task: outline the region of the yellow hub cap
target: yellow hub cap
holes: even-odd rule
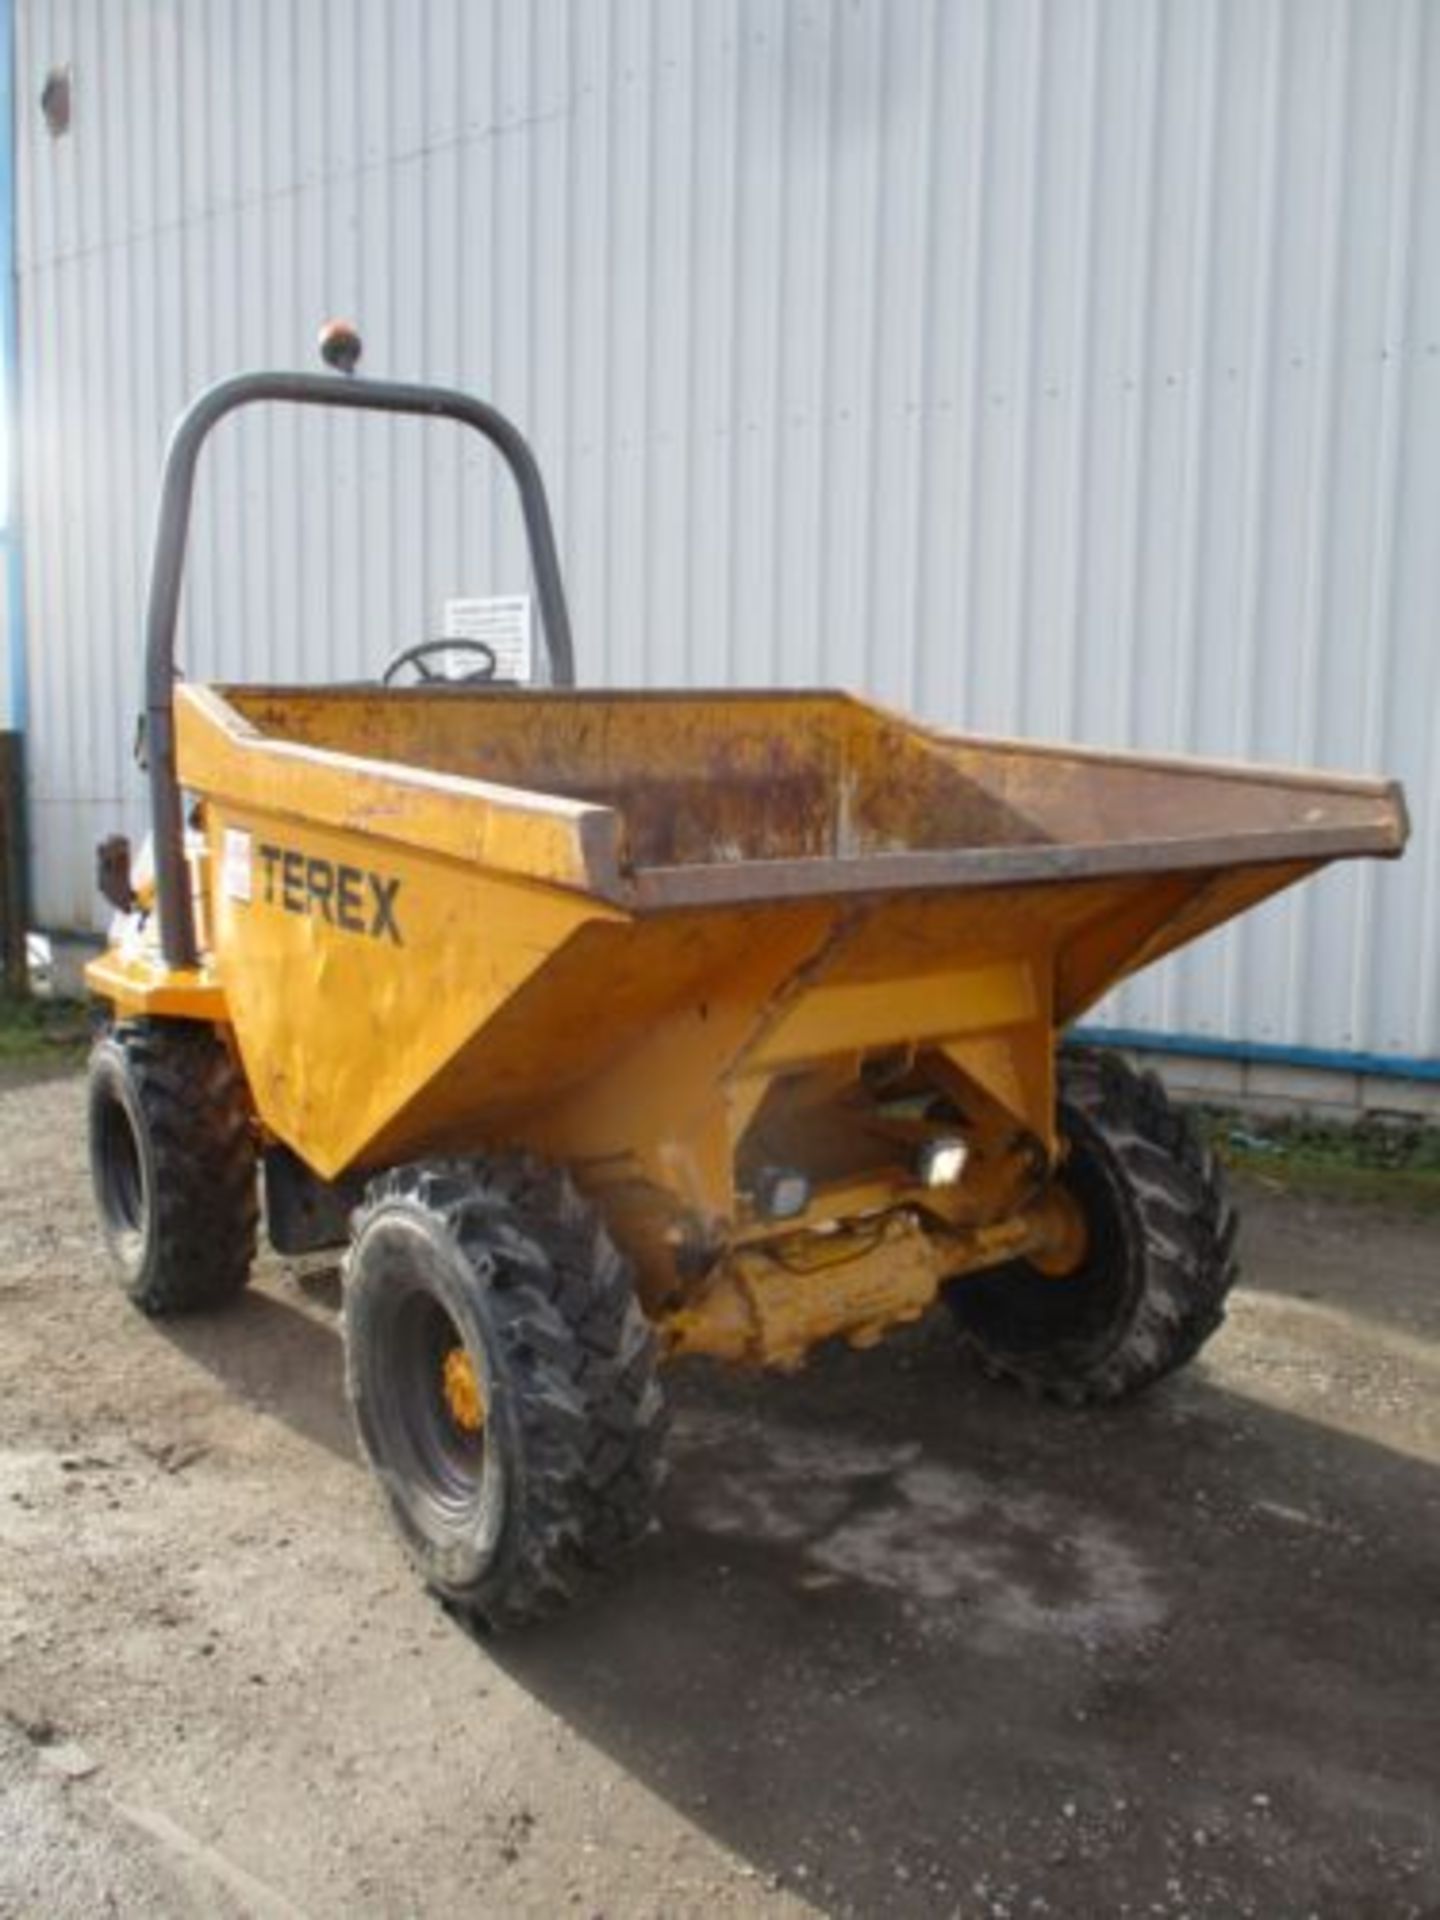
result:
[[[448,1411],[456,1426],[465,1433],[478,1433],[485,1421],[484,1400],[473,1363],[463,1347],[455,1346],[445,1354],[442,1371],[442,1388]]]
[[[1042,1231],[1039,1242],[1024,1255],[1028,1264],[1045,1276],[1060,1279],[1069,1277],[1081,1268],[1089,1250],[1090,1238],[1088,1224],[1079,1201],[1069,1188],[1057,1181],[1047,1191],[1037,1212]]]

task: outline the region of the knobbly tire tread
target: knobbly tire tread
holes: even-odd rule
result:
[[[491,1566],[460,1592],[437,1580],[401,1522],[419,1571],[452,1609],[489,1631],[514,1628],[559,1614],[597,1583],[652,1526],[666,1421],[653,1334],[636,1298],[631,1271],[597,1212],[566,1172],[525,1154],[477,1161],[439,1161],[392,1170],[373,1180],[357,1213],[346,1268],[346,1379],[357,1431],[382,1484],[386,1476],[367,1439],[360,1408],[361,1362],[349,1300],[367,1229],[391,1207],[415,1209],[460,1252],[473,1285],[486,1295],[496,1390],[506,1395],[515,1416],[519,1455],[503,1538]]]
[[[1016,1354],[983,1339],[963,1322],[964,1282],[955,1283],[949,1296],[965,1345],[987,1376],[1016,1384],[1029,1395],[1075,1406],[1114,1403],[1139,1392],[1188,1363],[1224,1321],[1226,1299],[1238,1276],[1236,1245],[1238,1221],[1219,1162],[1187,1116],[1175,1107],[1155,1073],[1138,1071],[1113,1053],[1068,1048],[1060,1062],[1061,1121],[1107,1155],[1118,1182],[1124,1256],[1138,1263],[1135,1296],[1109,1339],[1081,1358],[1063,1351]],[[1047,1283],[1061,1290],[1064,1278]]]
[[[110,1069],[128,1079],[142,1125],[149,1139],[151,1216],[145,1225],[150,1244],[139,1271],[129,1272],[112,1246],[112,1257],[128,1297],[146,1313],[157,1317],[216,1309],[234,1299],[247,1285],[257,1246],[259,1215],[256,1148],[247,1091],[237,1063],[212,1029],[197,1023],[174,1020],[125,1022],[103,1031],[91,1051],[91,1101],[96,1097],[97,1079]]]

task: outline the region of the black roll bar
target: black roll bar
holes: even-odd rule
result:
[[[558,686],[574,685],[574,659],[569,617],[543,478],[530,446],[514,424],[488,404],[458,391],[424,385],[350,378],[346,373],[259,372],[232,377],[206,389],[179,420],[167,448],[156,526],[146,614],[145,709],[158,916],[162,953],[170,968],[194,967],[198,960],[194,915],[185,861],[183,811],[176,763],[173,700],[177,620],[197,460],[205,439],[222,418],[241,407],[258,402],[277,402],[449,419],[476,430],[490,441],[506,462],[519,493],[552,680]]]

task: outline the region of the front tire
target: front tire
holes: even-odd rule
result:
[[[600,1220],[566,1175],[521,1157],[490,1162],[443,1162],[396,1170],[373,1182],[358,1218],[345,1273],[346,1380],[359,1438],[412,1559],[428,1585],[459,1610],[490,1628],[506,1628],[551,1615],[570,1603],[649,1528],[659,1478],[663,1415],[653,1338],[635,1297],[629,1269]]]
[[[1060,1122],[1068,1153],[1058,1176],[1083,1215],[1088,1243],[1079,1268],[1063,1277],[1046,1274],[1022,1260],[951,1284],[945,1296],[965,1346],[990,1376],[1008,1380],[1030,1393],[1074,1405],[1111,1402],[1130,1397],[1188,1362],[1223,1322],[1226,1297],[1237,1279],[1236,1218],[1218,1163],[1184,1114],[1174,1107],[1155,1075],[1138,1073],[1115,1055],[1073,1051],[1061,1063]]]
[[[119,1025],[97,1040],[89,1064],[89,1154],[98,1218],[113,1272],[130,1299],[145,1312],[158,1316],[215,1308],[232,1299],[246,1286],[256,1250],[258,1219],[257,1156],[244,1080],[227,1048],[212,1029],[192,1022],[136,1022]]]

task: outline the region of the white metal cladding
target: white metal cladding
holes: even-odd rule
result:
[[[1389,772],[1407,779],[1418,832],[1404,864],[1333,874],[1124,991],[1110,1017],[1169,1032],[1440,1056],[1440,17],[1425,1],[842,0],[625,0],[20,0],[18,61],[24,471],[36,876],[40,912],[53,923],[92,922],[91,843],[142,814],[131,762],[144,566],[163,435],[187,395],[240,366],[312,364],[315,323],[336,310],[360,318],[370,370],[450,381],[493,398],[530,430],[550,479],[587,681],[850,683],[947,725]],[[182,656],[194,673],[311,678],[372,673],[391,648],[439,630],[444,598],[525,588],[518,520],[484,449],[448,430],[269,414],[226,424],[203,466]],[[72,69],[72,130],[52,138],[37,106],[48,70]]]

